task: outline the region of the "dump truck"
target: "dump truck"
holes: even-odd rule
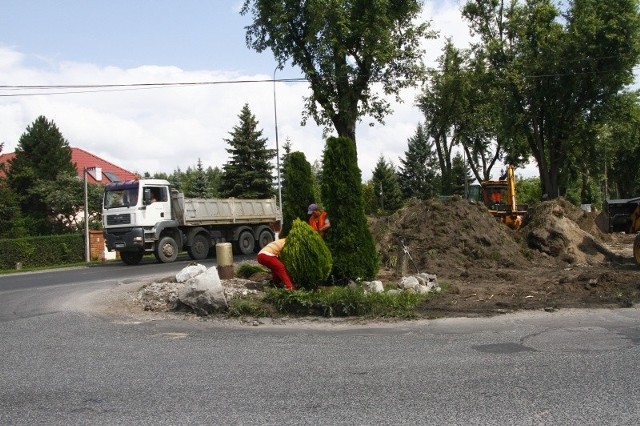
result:
[[[105,186],[103,202],[103,232],[107,250],[118,252],[123,262],[129,265],[137,265],[145,254],[153,254],[159,262],[166,263],[175,261],[179,253],[186,249],[190,258],[197,261],[206,258],[218,242],[230,242],[237,254],[252,254],[275,240],[275,233],[279,231],[282,217],[275,198],[265,199],[215,198],[185,198],[183,193],[171,187],[169,181],[158,179],[141,179],[111,183]]]
[[[640,265],[640,197],[626,199],[609,199],[604,202],[602,211],[596,216],[595,220],[596,224],[601,231],[607,233],[618,233],[636,234],[633,246],[633,254],[636,264]]]
[[[517,204],[516,184],[516,180],[513,166],[507,166],[505,174],[497,180],[486,180],[481,182],[480,185],[473,185],[470,189],[470,193],[468,198],[482,203],[488,208],[489,212],[499,221],[513,229],[520,229],[527,214],[528,204]]]

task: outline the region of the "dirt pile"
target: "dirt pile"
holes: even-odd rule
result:
[[[390,281],[402,274],[401,268],[403,256],[401,239],[405,244],[413,261],[404,261],[409,273],[414,269],[438,275],[438,281],[447,285],[448,289],[442,296],[428,300],[425,304],[423,314],[427,316],[490,315],[517,309],[555,309],[561,307],[577,307],[630,306],[640,301],[640,274],[631,256],[632,235],[602,234],[595,225],[595,213],[585,212],[562,199],[543,202],[530,208],[523,227],[517,231],[510,229],[491,216],[485,206],[458,198],[450,200],[431,200],[416,202],[388,217],[382,218],[370,225],[383,268],[381,275]],[[617,243],[619,250],[611,250]]]

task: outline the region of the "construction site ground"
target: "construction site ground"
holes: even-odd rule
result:
[[[426,318],[465,316],[489,316],[521,310],[553,310],[565,308],[603,308],[632,307],[640,301],[640,268],[634,262],[632,248],[635,235],[602,233],[595,224],[597,212],[587,212],[561,199],[543,202],[531,207],[523,227],[516,231],[497,221],[483,205],[455,198],[451,200],[417,201],[388,217],[371,220],[370,225],[382,265],[379,277],[383,282],[397,282],[398,276],[419,272],[434,273],[444,290],[421,305],[419,315]]]

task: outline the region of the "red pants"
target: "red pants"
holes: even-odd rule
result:
[[[282,282],[285,288],[290,289],[295,289],[295,287],[292,283],[285,266],[276,256],[270,256],[262,253],[257,255],[257,259],[258,263],[265,266],[271,270],[273,279],[276,282]]]

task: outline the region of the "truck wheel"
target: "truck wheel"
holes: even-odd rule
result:
[[[634,259],[637,265],[640,265],[640,233],[638,234],[637,234],[634,240],[633,249],[633,253]]]
[[[143,252],[132,252],[128,251],[130,252],[120,252],[120,256],[123,262],[128,265],[137,265],[142,260],[143,256]]]
[[[256,251],[258,251],[263,248],[270,243],[274,241],[274,236],[272,232],[266,229],[259,234],[258,245]]]
[[[172,237],[166,236],[161,238],[155,247],[154,254],[157,260],[162,263],[170,263],[176,260],[178,253],[178,247],[176,241]]]
[[[208,238],[204,234],[199,234],[194,237],[191,245],[187,251],[191,259],[196,260],[201,260],[207,258],[209,252],[210,246]]]
[[[253,253],[255,248],[255,240],[252,233],[249,231],[243,231],[239,236],[235,244],[238,252],[244,255],[248,255]]]

